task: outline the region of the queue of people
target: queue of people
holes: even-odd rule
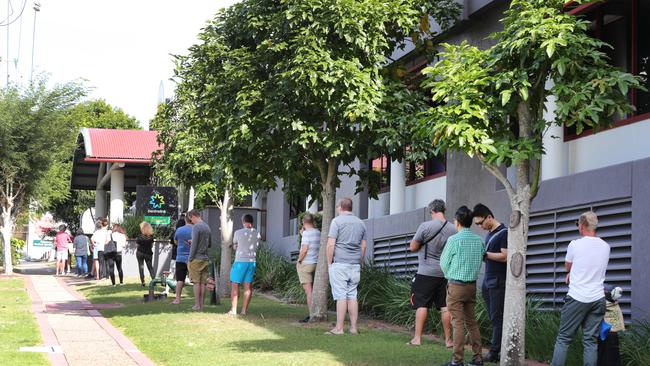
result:
[[[447,220],[445,201],[436,198],[427,207],[431,219],[420,224],[407,249],[418,254],[418,268],[411,284],[410,303],[415,312],[415,327],[413,337],[406,345],[420,347],[428,312],[434,307],[440,312],[445,345],[453,350],[451,360],[445,366],[465,365],[464,348],[466,343],[465,328],[473,355],[466,365],[479,366],[486,362],[499,362],[501,351],[508,255],[508,228],[497,220],[491,209],[479,202],[473,209],[463,206],[456,211],[452,221]],[[604,282],[610,251],[609,245],[595,235],[599,220],[594,212],[584,212],[576,222],[580,237],[569,244],[565,260],[569,290],[561,314],[560,327],[554,350],[552,366],[565,365],[568,348],[579,327],[583,330],[584,365],[598,365],[598,336],[606,309]],[[326,335],[343,335],[346,315],[349,319],[349,334],[358,334],[359,305],[357,299],[358,286],[366,249],[367,231],[364,222],[352,213],[353,200],[346,197],[339,201],[336,208],[338,215],[332,220],[327,236],[326,260],[332,296],[336,303],[336,324]],[[176,288],[176,296],[171,304],[180,305],[182,292],[187,276],[193,284],[195,303],[192,310],[202,311],[208,279],[208,251],[212,241],[210,227],[202,220],[200,211],[192,210],[181,217],[173,235]],[[90,240],[80,231],[73,240],[61,226],[55,238],[57,253],[57,275],[65,270],[69,244],[77,258],[77,275],[87,275],[86,257],[92,252],[92,276],[109,276],[115,286],[114,268],[118,270],[119,281],[123,283],[122,253],[128,239],[120,225],[114,225],[109,232],[107,219],[99,219],[97,230]],[[227,315],[247,315],[252,296],[257,254],[261,237],[250,214],[242,216],[242,228],[234,233],[232,247],[236,252],[230,273],[231,293],[231,307]],[[299,280],[305,292],[308,309],[312,307],[313,282],[319,255],[321,231],[314,226],[314,217],[308,213],[303,216],[300,248],[296,265]],[[140,224],[141,233],[136,240],[138,264],[141,284],[145,285],[144,264],[153,278],[152,257],[153,229],[148,222]],[[477,283],[484,263],[485,269],[480,289],[492,327],[489,350],[483,355],[480,332],[475,313],[476,299],[479,292]],[[471,230],[472,224],[487,233],[485,240]],[[238,314],[240,287],[243,287],[243,301]],[[308,316],[298,322],[306,323],[310,320]]]

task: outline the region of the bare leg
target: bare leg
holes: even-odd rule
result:
[[[202,310],[204,305],[205,289],[205,283],[200,283],[199,286],[199,291],[200,299],[199,306],[199,310]]]
[[[239,284],[237,283],[231,282],[231,310],[227,313],[231,315],[236,315],[237,313],[237,309],[239,290]]]
[[[306,295],[306,299],[308,308],[308,311],[311,311],[312,297],[312,291],[313,291],[312,287],[312,283],[304,283],[302,285]]]
[[[204,285],[199,281],[198,281],[194,283],[193,290],[195,298],[195,305],[191,308],[194,310],[201,310],[202,301],[201,296],[201,287]]]
[[[179,305],[181,301],[182,290],[184,285],[184,282],[182,281],[177,281],[176,284],[176,297],[172,304]]]
[[[93,265],[95,272],[96,280],[99,280],[100,271],[99,270],[99,261],[97,258],[95,261],[94,259]]]
[[[345,317],[347,310],[348,305],[348,301],[344,299],[340,300],[336,301],[337,314],[337,318],[336,325],[334,329],[330,330],[330,333],[337,334],[343,334],[343,329]]]
[[[441,309],[441,317],[443,328],[445,340],[445,344],[447,348],[453,348],[452,329],[451,318],[451,314],[446,307]]]
[[[350,320],[350,333],[353,334],[357,334],[358,330],[357,331],[358,309],[358,301],[355,299],[349,299],[348,298],[347,303],[348,312]]]
[[[244,286],[243,299],[243,303],[241,311],[242,316],[247,314],[252,295],[252,284],[250,283],[244,283],[243,286]]]
[[[416,310],[414,335],[409,344],[416,345],[421,345],[421,338],[426,321],[428,313],[428,308],[424,307],[421,307]]]

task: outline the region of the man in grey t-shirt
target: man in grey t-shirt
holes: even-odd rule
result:
[[[256,252],[258,248],[261,237],[257,230],[253,226],[253,218],[251,214],[247,214],[242,217],[243,228],[235,232],[233,238],[233,247],[236,251],[235,260],[230,271],[231,291],[231,309],[228,314],[233,315],[237,315],[237,306],[239,294],[239,285],[243,284],[244,288],[243,301],[241,312],[242,315],[246,315],[252,294],[252,284],[256,268]]]
[[[308,310],[311,310],[313,288],[312,287],[315,272],[318,259],[318,254],[320,247],[320,242],[321,232],[314,227],[314,219],[313,215],[309,213],[305,213],[302,220],[301,245],[296,265],[299,280],[305,292],[307,302]],[[305,323],[311,319],[309,315],[298,322]]]
[[[343,334],[343,328],[346,312],[350,316],[350,334],[357,334],[358,305],[357,298],[357,288],[360,278],[360,266],[365,255],[366,245],[366,227],[362,220],[352,214],[352,200],[346,197],[340,200],[338,206],[339,216],[332,220],[328,234],[327,248],[327,257],[329,268],[329,278],[334,300],[337,302],[337,320],[335,328],[329,331],[328,334]]]
[[[193,209],[188,214],[193,225],[190,246],[190,253],[188,258],[190,278],[194,284],[195,304],[191,309],[199,311],[202,310],[203,306],[205,291],[205,287],[208,277],[208,250],[211,245],[211,231],[208,225],[202,220],[199,210]]]
[[[441,315],[446,345],[448,347],[453,346],[451,335],[451,317],[446,306],[446,292],[447,282],[440,267],[440,257],[448,238],[456,233],[454,225],[445,219],[445,201],[437,199],[430,202],[427,208],[432,220],[421,223],[409,246],[410,251],[418,253],[418,271],[412,282],[410,301],[412,308],[416,310],[416,316],[414,336],[408,344],[413,345],[420,345],[423,331],[429,309],[435,304],[436,308],[441,311]]]

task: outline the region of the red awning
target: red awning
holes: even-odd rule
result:
[[[153,152],[161,148],[156,139],[157,135],[157,131],[129,130],[99,129],[91,128],[83,128],[81,132],[84,142],[86,155],[83,161],[90,162],[120,162],[140,164],[150,164]]]

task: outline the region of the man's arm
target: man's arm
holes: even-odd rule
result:
[[[301,245],[300,251],[299,254],[297,261],[297,263],[301,263],[304,259],[307,253],[309,248],[308,245]]]
[[[501,262],[503,263],[507,262],[507,249],[505,248],[501,248],[501,252],[499,253],[486,252],[486,255],[487,259],[496,262]]]
[[[198,245],[196,245],[198,242],[198,232],[199,231],[194,228],[193,227],[191,238],[191,243],[196,244],[194,245],[190,245],[190,252],[188,260],[193,260],[196,254]]]
[[[334,250],[335,250],[336,239],[331,237],[328,237],[326,252],[327,254],[327,261],[328,265],[331,265],[333,261]]]
[[[440,258],[440,265],[441,269],[445,275],[446,275],[449,268],[450,267],[453,256],[452,250],[454,249],[454,243],[448,240],[446,245],[445,245],[444,249]]]
[[[566,279],[565,281],[567,285],[570,284],[570,273],[572,266],[572,262],[568,261],[565,261],[565,268],[567,271]]]
[[[365,239],[361,240],[361,263],[363,264],[365,256],[366,249],[367,243]]]
[[[415,252],[419,251],[422,245],[423,244],[419,241],[415,239],[414,239],[410,242],[409,249],[411,252]]]

